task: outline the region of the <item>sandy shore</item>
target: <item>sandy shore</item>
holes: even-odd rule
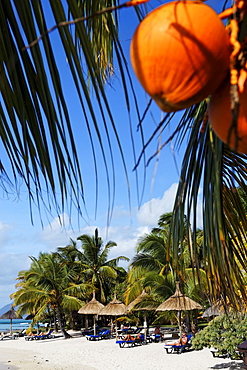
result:
[[[167,354],[164,348],[164,343],[153,343],[141,346],[130,348],[121,348],[115,343],[115,339],[96,341],[87,341],[85,337],[78,336],[74,333],[73,339],[64,340],[61,336],[53,339],[35,341],[25,341],[24,337],[16,340],[6,340],[0,341],[0,370],[5,369],[13,370],[18,369],[29,370],[33,369],[46,370],[111,370],[116,369],[120,370],[125,369],[133,370],[139,368],[150,370],[175,370],[179,369],[188,370],[207,370],[211,369],[240,370],[240,365],[243,361],[235,361],[228,359],[214,358],[208,348],[201,351],[192,351],[180,354]]]

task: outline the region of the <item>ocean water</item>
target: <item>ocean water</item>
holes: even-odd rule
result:
[[[27,329],[29,326],[31,322],[31,320],[19,319],[13,319],[12,322],[12,331]],[[10,331],[10,320],[8,319],[0,319],[0,332],[6,332]]]

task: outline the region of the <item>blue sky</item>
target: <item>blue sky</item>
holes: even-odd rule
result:
[[[135,252],[135,248],[138,238],[155,226],[161,214],[172,211],[173,203],[179,177],[179,171],[183,154],[183,147],[178,151],[173,151],[172,145],[165,147],[156,159],[152,160],[147,169],[144,194],[141,203],[138,204],[134,166],[129,130],[129,117],[125,107],[123,93],[120,82],[118,69],[115,70],[115,75],[106,89],[109,97],[115,121],[121,137],[128,170],[130,185],[131,213],[129,207],[129,199],[126,182],[119,152],[113,137],[114,159],[116,167],[116,190],[113,215],[110,226],[107,228],[107,210],[108,204],[106,179],[101,156],[97,147],[97,155],[99,175],[99,198],[96,220],[94,216],[95,204],[95,179],[90,145],[83,121],[81,109],[70,81],[69,70],[64,55],[60,54],[58,43],[57,50],[57,56],[63,75],[63,82],[66,86],[67,94],[66,98],[70,109],[71,118],[76,135],[77,145],[81,161],[88,218],[85,213],[86,223],[82,217],[79,221],[77,213],[73,211],[70,223],[69,214],[65,212],[61,217],[64,221],[64,228],[60,224],[55,213],[49,214],[42,213],[42,227],[38,210],[34,205],[32,209],[34,224],[32,226],[27,194],[23,185],[19,194],[0,194],[0,307],[10,303],[9,295],[14,292],[15,280],[20,270],[27,269],[30,264],[29,256],[38,256],[39,252],[50,252],[55,251],[57,247],[69,244],[70,238],[74,240],[84,233],[93,235],[95,227],[99,228],[99,233],[105,242],[112,240],[116,242],[118,246],[112,249],[111,257],[122,255],[132,258]],[[129,44],[137,23],[133,9],[121,9],[120,19],[121,40],[128,61]],[[152,103],[151,109],[144,122],[146,140],[162,117],[160,110]],[[138,98],[139,105],[144,109],[149,98],[144,92],[136,78],[132,75]],[[141,149],[140,134],[137,129],[138,119],[133,113],[131,120],[138,156]],[[147,150],[149,156],[156,152],[158,142],[156,138]],[[163,142],[172,131],[172,123],[162,135]],[[143,184],[143,169],[140,165],[139,173],[140,189]],[[154,8],[159,2],[151,0],[149,6]],[[55,31],[51,36],[54,42],[58,42]],[[179,121],[180,112],[174,118],[174,125]],[[198,215],[199,225],[201,225],[201,216],[199,210]]]

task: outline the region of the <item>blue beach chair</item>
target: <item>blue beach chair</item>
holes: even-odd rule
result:
[[[193,336],[194,335],[189,335],[187,336],[188,340],[187,343],[184,345],[180,345],[170,344],[168,343],[163,346],[168,354],[173,353],[181,354],[183,352],[191,347],[191,339]]]
[[[120,348],[126,347],[130,348],[128,347],[133,347],[135,344],[135,340],[117,340],[116,343],[117,345],[118,343]]]
[[[56,336],[52,335],[53,329],[51,329],[47,332],[49,333],[43,334],[39,334],[31,336],[27,336],[26,335],[25,340],[29,341],[34,340],[40,340],[47,339],[56,338],[54,337]]]
[[[53,329],[51,329],[47,332],[49,333],[43,334],[38,335],[36,339],[41,340],[46,339],[50,339],[55,337],[56,336],[52,335]]]
[[[87,340],[92,340],[90,341],[104,339],[110,338],[111,332],[110,334],[110,330],[106,329],[105,329],[103,330],[102,331],[98,333],[100,334],[92,335],[86,335]]]

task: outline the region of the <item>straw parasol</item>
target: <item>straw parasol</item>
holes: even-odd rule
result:
[[[141,294],[138,296],[127,306],[126,311],[128,312],[134,310],[139,310],[138,308],[136,309],[135,306],[141,302],[142,302],[143,299],[148,295],[145,291],[144,289]]]
[[[180,291],[179,282],[176,282],[176,290],[174,294],[156,308],[156,311],[178,311],[179,325],[180,337],[182,333],[181,317],[181,313],[182,311],[186,311],[198,309],[202,309],[202,306],[185,295]]]
[[[125,314],[126,312],[126,308],[127,308],[125,304],[118,300],[117,300],[116,296],[116,292],[114,292],[114,299],[103,308],[101,312],[100,310],[100,315],[116,316],[120,316]],[[116,336],[117,334],[117,324],[116,326]]]
[[[223,312],[222,312],[217,304],[215,304],[211,306],[206,309],[202,315],[202,319],[203,318],[214,316],[218,316],[223,315]]]
[[[15,319],[22,319],[22,317],[17,315],[17,314],[13,307],[11,307],[11,309],[5,313],[0,317],[0,319],[9,319],[10,321],[10,335],[12,335],[12,320]]]
[[[81,314],[92,314],[94,318],[94,335],[96,335],[96,317],[99,313],[105,306],[103,304],[96,300],[95,295],[95,291],[93,291],[93,296],[92,300],[85,305],[79,309],[78,313]]]
[[[147,294],[144,289],[141,294],[134,299],[127,307],[126,311],[129,312],[133,310],[134,311],[143,311],[154,310],[154,308],[150,306],[142,307],[134,307],[136,306],[143,301],[148,294]],[[144,335],[146,341],[147,329],[147,324],[146,315],[144,312]]]

